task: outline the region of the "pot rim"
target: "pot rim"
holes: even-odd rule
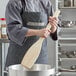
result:
[[[54,69],[55,71],[55,68],[51,68],[51,66],[46,64],[35,64],[33,65],[38,67],[39,65],[39,67],[42,66],[46,66],[48,68],[46,69],[37,69],[39,70],[33,69],[28,69],[23,66],[20,64],[13,64],[15,65],[11,65],[8,67],[8,71],[9,70],[21,71],[32,72],[45,72],[43,71],[47,72],[45,71],[50,71]],[[23,69],[24,70],[18,69],[20,70],[16,69],[17,66],[21,66]]]

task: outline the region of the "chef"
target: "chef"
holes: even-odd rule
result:
[[[36,63],[43,64],[48,64],[48,60],[47,47],[47,38],[50,34],[50,36],[53,40],[57,40],[57,22],[58,24],[57,18],[53,17],[52,18],[53,12],[52,5],[50,1],[51,0],[9,0],[8,4],[7,4],[5,16],[6,16],[7,30],[8,37],[10,42],[9,43],[8,53],[7,56],[6,60],[5,67],[6,68],[11,65],[16,64],[20,64],[23,57],[27,51],[32,45],[33,44],[40,38],[38,37],[43,37],[46,39],[43,42],[40,54],[37,60],[36,59]],[[48,22],[50,23],[52,28],[50,29],[52,30],[46,29],[46,24],[47,26]]]

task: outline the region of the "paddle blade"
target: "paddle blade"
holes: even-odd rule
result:
[[[23,66],[29,69],[31,68],[37,59],[40,53],[42,45],[42,43],[44,39],[45,38],[39,38],[39,40],[32,45],[26,53],[21,63]]]

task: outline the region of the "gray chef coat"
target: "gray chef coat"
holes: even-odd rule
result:
[[[9,0],[8,4],[7,4],[5,16],[6,16],[7,29],[7,33],[9,37],[10,42],[9,45],[8,52],[6,60],[6,64],[5,65],[6,67],[10,65],[17,64],[21,63],[21,61],[24,55],[28,49],[33,43],[37,41],[39,37],[35,36],[36,37],[30,36],[32,37],[27,37],[25,36],[29,28],[32,27],[29,25],[30,27],[27,27],[29,26],[25,23],[23,23],[23,21],[22,17],[20,13],[22,12],[22,7],[23,9],[21,2],[21,0]],[[48,17],[53,15],[52,10],[52,8],[50,0],[25,0],[26,5],[25,6],[25,10],[24,8],[23,12],[39,12],[43,14],[44,15],[40,17],[42,17],[44,22],[45,22],[45,26],[48,22]],[[47,46],[47,40],[46,38],[43,42],[40,55],[39,56],[36,62],[36,63],[47,64],[48,62]],[[56,40],[57,39],[57,35],[56,32],[52,34],[50,34],[50,35],[53,40]],[[31,28],[35,29],[34,27]]]

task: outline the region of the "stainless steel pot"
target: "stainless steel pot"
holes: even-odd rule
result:
[[[29,70],[22,66],[23,65],[18,64],[17,65],[13,65],[8,67],[8,76],[54,76],[55,74],[55,69],[53,67],[52,69],[50,65],[39,64],[36,64]]]

